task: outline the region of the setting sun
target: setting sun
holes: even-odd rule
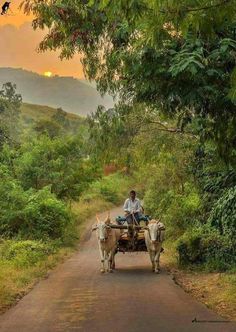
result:
[[[52,73],[53,72],[48,71],[44,72],[44,76],[49,77],[53,76],[52,75]]]

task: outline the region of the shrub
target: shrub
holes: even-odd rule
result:
[[[122,203],[127,194],[128,189],[131,184],[131,179],[127,176],[125,176],[119,173],[115,173],[104,177],[98,181],[94,182],[88,189],[88,193],[84,194],[83,195],[83,200],[88,202],[93,199],[96,198],[100,197],[108,202],[116,204]]]
[[[115,191],[115,190],[112,189],[104,185],[105,186],[101,186],[100,191],[101,194],[108,202],[115,203],[118,201],[118,195]]]
[[[235,238],[236,234],[236,186],[234,187],[229,189],[225,191],[222,197],[220,197],[213,207],[211,214],[208,220],[208,223],[215,228],[219,230],[221,234],[227,235],[232,238]]]
[[[33,238],[43,238],[47,236],[54,239],[57,238],[62,237],[67,226],[72,220],[72,218],[68,209],[64,203],[59,201],[50,191],[47,187],[43,189],[33,193],[24,209],[25,227],[22,227],[22,234],[27,235],[33,234]]]
[[[72,222],[72,217],[68,209],[64,203],[60,201],[50,192],[50,188],[46,187],[43,189],[38,191],[30,190],[25,192],[18,183],[14,181],[7,180],[0,183],[0,232],[6,236],[12,236],[19,235],[34,239],[39,239],[47,237],[55,239],[62,237],[66,228]]]
[[[40,241],[25,240],[25,241],[8,240],[3,242],[3,243],[0,247],[0,260],[6,260],[10,263],[17,267],[28,267],[34,265],[43,260],[49,255],[56,251],[55,247],[48,243],[47,244]]]
[[[78,199],[83,191],[85,190],[92,181],[98,177],[98,171],[96,165],[89,159],[85,159],[86,156],[81,138],[76,136],[51,139],[46,136],[41,136],[37,139],[33,139],[23,144],[19,150],[19,154],[14,164],[16,176],[21,182],[22,187],[26,190],[33,188],[37,190],[41,189],[46,186],[51,186],[51,190],[59,199]]]
[[[181,265],[185,265],[191,263],[200,263],[202,260],[202,256],[200,242],[201,242],[202,232],[201,228],[195,228],[197,229],[192,229],[191,232],[189,231],[184,234],[177,242],[177,250],[179,254],[179,262]]]
[[[6,236],[11,236],[18,233],[24,223],[24,215],[23,211],[27,203],[28,195],[19,184],[17,181],[10,178],[1,177],[0,186],[0,233]]]
[[[200,206],[200,198],[194,187],[190,184],[186,182],[184,185],[186,189],[182,192],[174,188],[168,189],[169,188],[163,189],[157,185],[156,186],[155,181],[145,193],[144,202],[146,211],[155,218],[161,218],[167,227],[167,237],[171,237],[175,239],[182,235],[188,228],[193,226],[196,222],[197,217],[199,213]]]
[[[218,230],[217,230],[206,225],[204,226],[200,226],[196,228],[190,229],[178,240],[177,245],[177,250],[179,254],[179,261],[180,265],[197,264],[202,263],[209,270],[223,271],[233,267],[231,266],[236,263],[236,251],[235,244],[233,240],[227,236],[221,235]]]

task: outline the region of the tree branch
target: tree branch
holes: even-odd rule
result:
[[[177,128],[173,128],[168,127],[163,123],[159,121],[150,121],[146,124],[156,124],[162,127],[160,128],[155,128],[152,130],[157,130],[165,132],[174,133],[178,134],[187,135],[193,138],[197,139],[199,137],[188,131],[182,131],[181,129]],[[150,127],[148,130],[142,130],[140,131],[145,132],[150,131]]]
[[[188,12],[193,12],[197,11],[208,10],[214,8],[219,7],[230,4],[233,1],[231,0],[223,0],[223,1],[213,5],[210,5],[202,7],[195,8],[187,7],[184,9],[183,10],[183,11]],[[169,10],[160,10],[160,12],[164,14],[169,13],[175,14],[176,12],[177,11]]]

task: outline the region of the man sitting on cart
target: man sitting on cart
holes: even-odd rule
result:
[[[128,224],[132,224],[132,223],[136,224],[140,222],[140,215],[142,212],[142,207],[139,199],[137,198],[136,197],[136,192],[133,190],[131,190],[130,193],[130,197],[126,199],[124,205],[124,209],[126,220]]]

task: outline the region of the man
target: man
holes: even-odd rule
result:
[[[126,199],[125,203],[124,204],[124,210],[126,218],[128,224],[137,223],[135,222],[139,223],[139,216],[142,212],[142,207],[139,199],[137,198],[136,197],[136,192],[133,190],[131,190],[130,193],[130,197]]]

